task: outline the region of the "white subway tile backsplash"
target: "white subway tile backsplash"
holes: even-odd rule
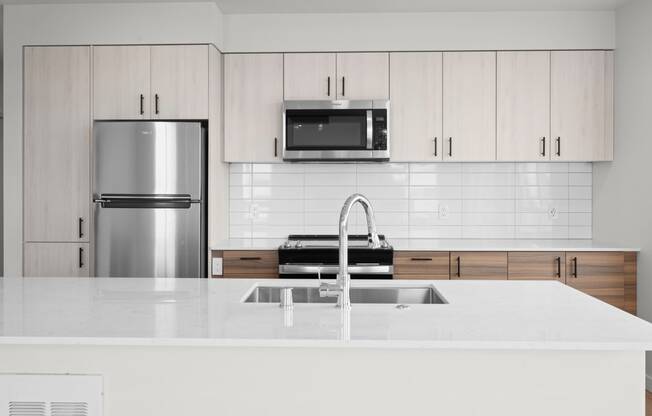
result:
[[[373,201],[379,231],[394,241],[398,239],[505,239],[589,239],[592,234],[592,163],[358,163],[318,164],[232,164],[230,168],[230,238],[248,240],[282,241],[290,233],[336,233],[339,211],[346,197],[357,191]],[[349,230],[353,233],[367,233],[362,208],[355,206],[352,211]]]

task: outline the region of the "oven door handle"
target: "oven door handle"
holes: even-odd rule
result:
[[[279,264],[279,274],[337,274],[339,271],[339,265],[307,264]],[[348,265],[348,270],[349,274],[364,274],[387,275],[393,275],[394,270],[392,265],[365,264],[355,265]]]

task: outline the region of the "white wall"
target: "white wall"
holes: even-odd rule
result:
[[[507,12],[459,13],[396,13],[374,14],[248,14],[224,16],[224,36],[226,52],[283,51],[311,51],[330,50],[334,51],[399,50],[481,50],[512,49],[612,49],[615,45],[614,12]]]
[[[4,100],[4,167],[3,171],[4,195],[4,276],[18,275],[22,274],[22,46],[27,45],[95,44],[127,43],[136,44],[161,43],[213,43],[219,48],[223,47],[222,36],[222,14],[214,2],[197,3],[72,4],[52,5],[8,5],[4,6]]]
[[[616,132],[615,159],[613,163],[594,163],[594,238],[624,243],[631,246],[640,246],[642,250],[638,262],[638,314],[648,320],[652,320],[652,217],[652,190],[649,182],[652,177],[652,166],[649,159],[652,154],[652,54],[652,3],[648,0],[635,0],[617,11],[617,46],[615,56],[616,73],[615,92],[615,118]],[[652,375],[652,359],[648,359],[647,373]]]

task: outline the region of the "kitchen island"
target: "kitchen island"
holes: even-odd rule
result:
[[[0,373],[45,374],[97,374],[103,376],[104,414],[125,416],[149,414],[294,415],[358,414],[375,415],[418,414],[477,415],[644,415],[644,351],[652,349],[652,325],[557,282],[516,281],[355,281],[352,288],[397,286],[432,289],[444,303],[412,304],[399,308],[394,304],[354,304],[348,314],[326,303],[295,303],[293,310],[281,309],[277,303],[244,303],[256,286],[288,286],[284,281],[212,279],[137,279],[9,278],[1,280]],[[293,286],[316,287],[317,281],[292,281]]]

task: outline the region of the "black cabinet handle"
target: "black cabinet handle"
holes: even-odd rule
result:
[[[559,137],[557,137],[556,141],[557,147],[556,156],[561,156],[561,138]]]
[[[572,260],[573,265],[572,276],[573,277],[577,278],[578,276],[578,261],[577,257],[574,257]]]
[[[434,155],[435,157],[438,156],[438,139],[436,136],[433,140],[434,144]]]
[[[432,258],[418,257],[415,257],[411,258],[411,261],[432,261]]]
[[[260,261],[261,259],[261,257],[240,257],[239,259],[242,261]]]
[[[542,147],[541,156],[545,157],[546,155],[546,137],[543,137],[541,141],[542,143]]]
[[[84,235],[83,230],[83,223],[84,221],[82,217],[79,217],[78,220],[78,234],[79,238],[83,238]]]
[[[345,78],[343,75],[342,80],[342,96],[345,96]]]
[[[557,269],[556,276],[559,278],[561,278],[561,257],[557,256],[559,257],[556,257]]]
[[[331,78],[329,75],[327,78],[327,96],[331,97],[330,96],[331,84]]]
[[[159,95],[157,94],[155,94],[155,114],[159,115]]]
[[[452,147],[452,137],[449,137],[448,142],[449,140],[449,149],[448,156],[451,157],[452,157],[453,152]]]
[[[140,94],[140,115],[143,115],[144,113],[144,95],[142,94]]]
[[[274,157],[278,157],[278,139],[276,136],[274,139]]]
[[[79,249],[79,267],[81,270],[84,266],[84,262],[83,260],[84,254],[84,250],[81,246]]]
[[[461,277],[461,256],[457,256],[456,262],[457,264],[457,277]]]

